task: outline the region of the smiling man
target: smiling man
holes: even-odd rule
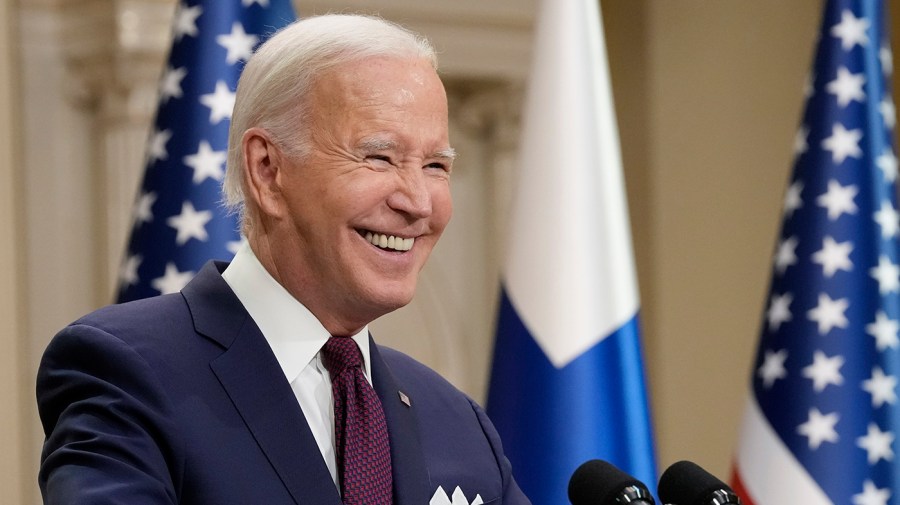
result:
[[[450,175],[455,153],[449,143],[446,94],[437,73],[434,51],[426,40],[384,20],[359,16],[330,15],[302,20],[269,39],[249,61],[239,83],[231,128],[225,191],[228,204],[241,215],[246,241],[231,263],[209,263],[181,293],[100,309],[62,330],[47,349],[38,376],[38,403],[46,437],[39,480],[46,503],[226,504],[528,504],[514,480],[495,431],[481,408],[432,371],[399,352],[376,345],[366,329],[369,322],[410,302],[418,275],[451,217]]]

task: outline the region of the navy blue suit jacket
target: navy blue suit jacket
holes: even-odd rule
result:
[[[180,293],[103,308],[73,323],[56,335],[43,356],[37,379],[38,406],[46,437],[38,479],[47,504],[69,504],[340,505],[341,500],[294,394],[260,330],[220,275],[226,264],[209,264]],[[396,505],[427,505],[439,485],[450,496],[458,485],[470,504],[479,494],[485,504],[528,504],[513,478],[495,430],[480,407],[432,371],[402,353],[372,344],[371,353],[372,382],[382,401],[389,429]],[[409,406],[401,399],[400,391],[409,397]]]

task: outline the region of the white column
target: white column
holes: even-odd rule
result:
[[[5,406],[0,412],[0,483],[0,503],[26,503],[35,497],[29,496],[34,486],[28,486],[26,477],[33,465],[28,463],[34,459],[27,456],[26,442],[30,437],[29,417],[20,409],[9,407],[22,404],[29,390],[24,356],[23,317],[24,288],[20,274],[23,256],[21,221],[23,212],[18,204],[22,183],[18,125],[20,120],[17,77],[20,71],[16,54],[14,13],[8,2],[0,2],[0,238],[0,299],[0,362],[0,404]]]
[[[0,194],[0,205],[14,205],[15,212],[0,212],[0,236],[11,237],[0,246],[0,283],[15,287],[11,304],[0,299],[0,322],[14,326],[15,318],[5,316],[10,309],[22,314],[18,328],[3,328],[0,337],[16,339],[3,349],[19,349],[0,358],[13,360],[15,367],[0,362],[0,373],[13,372],[17,381],[0,383],[24,390],[17,402],[3,397],[4,404],[22,406],[14,410],[22,420],[22,430],[0,429],[24,448],[3,452],[18,461],[20,472],[0,470],[1,475],[15,479],[23,493],[21,499],[0,499],[4,503],[37,503],[36,476],[42,436],[33,398],[34,379],[40,356],[53,334],[72,320],[110,301],[112,283],[124,242],[141,163],[145,133],[152,117],[157,77],[166,52],[170,18],[174,0],[47,0],[19,3],[17,31],[0,25],[0,38],[20,53],[0,59],[0,143],[13,142],[12,148],[0,147],[0,193],[13,192],[9,199]],[[6,106],[3,100],[11,100],[2,73],[12,71],[9,62],[21,62],[21,68],[9,78],[20,92],[21,109]],[[12,226],[18,224],[20,240],[15,240]],[[18,488],[0,484],[1,493]],[[1,130],[18,120],[7,134]],[[22,115],[8,119],[19,109]],[[19,279],[4,278],[15,273]]]
[[[114,290],[118,267],[124,251],[131,221],[132,206],[142,177],[145,144],[157,103],[157,84],[170,44],[170,27],[175,5],[174,0],[94,0],[63,3],[63,12],[66,23],[66,63],[85,88],[86,98],[92,104],[96,127],[94,141],[98,166],[95,173],[99,193],[96,217],[100,228],[98,236],[99,286],[109,300]]]

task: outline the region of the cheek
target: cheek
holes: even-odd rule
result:
[[[434,223],[437,228],[442,231],[448,224],[452,216],[453,208],[452,198],[450,193],[449,186],[445,184],[442,188],[432,194]]]
[[[336,194],[335,199],[340,201],[341,208],[352,208],[356,210],[361,210],[374,207],[388,198],[394,188],[393,181],[384,174],[370,171],[357,171],[353,176],[334,185],[333,190]]]

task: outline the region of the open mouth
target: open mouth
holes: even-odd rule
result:
[[[415,238],[406,238],[383,234],[365,230],[357,230],[359,234],[365,238],[365,240],[379,248],[385,250],[403,252],[408,251],[412,248]]]

